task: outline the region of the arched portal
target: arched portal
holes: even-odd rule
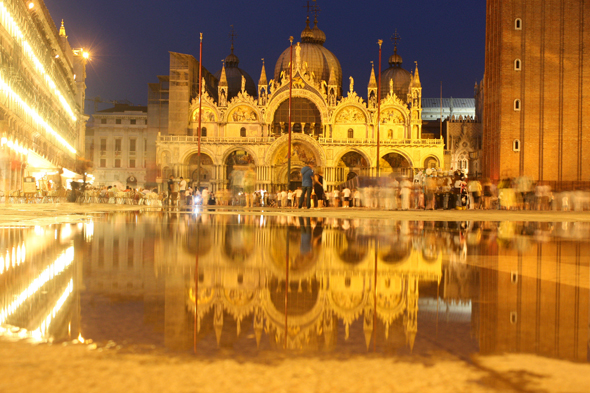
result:
[[[291,120],[293,133],[305,133],[309,135],[320,135],[322,131],[322,122],[320,112],[313,102],[308,99],[299,97],[293,97],[291,107]],[[289,115],[289,100],[284,100],[275,111],[272,125],[274,134],[288,133]]]
[[[239,149],[231,152],[227,157],[225,161],[226,169],[226,179],[228,180],[230,189],[234,195],[240,193],[243,189],[244,174],[248,169],[250,165],[255,163],[254,157],[246,150]]]
[[[200,158],[201,162],[200,177],[200,184],[202,188],[207,186],[211,191],[211,184],[215,171],[214,165],[211,157],[207,154],[201,153]],[[199,156],[195,153],[189,157],[188,162],[188,172],[190,177],[189,180],[191,186],[195,188],[199,178]]]
[[[401,175],[411,177],[413,176],[413,169],[411,164],[407,158],[400,154],[393,152],[395,153],[390,153],[383,156],[380,161],[380,170],[382,174],[388,174]]]
[[[370,166],[368,160],[361,153],[354,151],[349,151],[342,156],[338,162],[337,173],[336,172],[337,181],[342,182],[350,180],[358,176],[369,176]]]

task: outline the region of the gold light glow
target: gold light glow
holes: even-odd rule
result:
[[[19,26],[6,7],[3,2],[0,2],[0,22],[5,28],[17,41],[21,43],[25,53],[33,63],[38,73],[43,76],[47,84],[53,91],[74,123],[77,119],[73,111],[51,77],[46,72],[44,67],[35,54],[35,52],[26,39]],[[33,3],[29,3],[29,8],[33,8],[31,6]]]
[[[52,129],[50,125],[16,93],[15,93],[5,81],[1,75],[0,78],[0,90],[11,100],[23,109],[28,116],[37,124],[43,128],[54,137],[65,147],[72,153],[75,155],[76,151],[62,136]],[[7,144],[10,148],[13,142],[9,140]]]
[[[33,9],[34,7],[34,3],[32,2],[31,1],[28,5],[29,10],[30,9]]]
[[[49,266],[36,278],[30,284],[21,294],[17,296],[15,300],[0,311],[0,325],[4,324],[8,317],[9,317],[28,299],[39,291],[41,287],[58,275],[62,273],[67,267],[71,265],[74,259],[74,247],[69,247],[63,254],[58,257],[54,263]],[[8,259],[7,262],[7,266],[6,270],[8,270]]]
[[[84,51],[82,55],[84,59],[89,59],[90,56],[88,52]]]

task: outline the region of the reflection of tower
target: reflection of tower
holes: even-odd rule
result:
[[[417,323],[418,305],[419,291],[418,287],[419,279],[415,276],[411,275],[408,279],[407,298],[407,308],[405,320],[405,327],[406,341],[408,346],[413,350],[415,338],[417,333]]]

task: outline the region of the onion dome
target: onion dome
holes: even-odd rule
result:
[[[389,68],[382,71],[382,81],[380,95],[381,99],[386,98],[390,91],[390,81],[392,81],[393,87],[393,91],[398,98],[405,102],[407,101],[407,96],[409,92],[409,88],[413,78],[410,72],[402,68],[402,57],[397,54],[397,45],[394,48],[394,54],[389,59]]]
[[[245,89],[248,94],[253,97],[257,97],[257,88],[251,76],[246,72],[238,67],[239,61],[238,57],[234,53],[233,43],[231,49],[231,53],[225,58],[225,76],[227,80],[228,90],[228,101],[232,98],[238,95],[241,90],[242,80],[243,75],[246,81]],[[216,72],[214,76],[219,80],[221,79],[223,69]]]
[[[340,63],[334,54],[323,46],[326,39],[326,34],[317,27],[317,19],[314,23],[314,29],[309,29],[309,20],[307,20],[306,27],[301,34],[301,65],[307,64],[307,71],[314,74],[316,83],[322,80],[328,82],[330,78],[330,71],[333,67],[335,80],[339,87],[342,83],[342,71]],[[274,79],[278,81],[283,70],[288,74],[290,70],[289,64],[290,62],[290,46],[281,53],[275,66]],[[295,63],[295,49],[293,49],[293,60]]]

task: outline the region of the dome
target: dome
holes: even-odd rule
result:
[[[228,101],[235,96],[241,91],[242,77],[243,75],[246,81],[245,89],[249,96],[257,97],[257,87],[250,75],[246,72],[238,67],[239,61],[238,57],[233,52],[233,46],[232,44],[231,53],[225,58],[225,68],[228,87]],[[222,70],[218,70],[214,75],[219,81],[220,79]]]
[[[389,94],[390,88],[390,80],[393,81],[393,91],[399,99],[405,102],[407,101],[407,96],[409,92],[409,88],[412,80],[412,76],[410,72],[402,68],[402,57],[397,54],[397,48],[394,48],[394,54],[389,59],[389,63],[390,67],[382,71],[381,98],[385,98]]]
[[[330,78],[330,68],[334,69],[336,84],[340,87],[342,83],[342,71],[340,63],[334,54],[323,46],[326,39],[325,33],[317,27],[317,20],[315,21],[313,30],[309,28],[309,19],[306,27],[301,34],[301,60],[302,64],[307,63],[307,67],[309,72],[314,74],[316,82],[323,80],[328,82]],[[281,71],[289,72],[290,52],[290,46],[279,56],[275,68],[274,79],[279,81]],[[295,48],[293,48],[293,60],[295,63]]]

